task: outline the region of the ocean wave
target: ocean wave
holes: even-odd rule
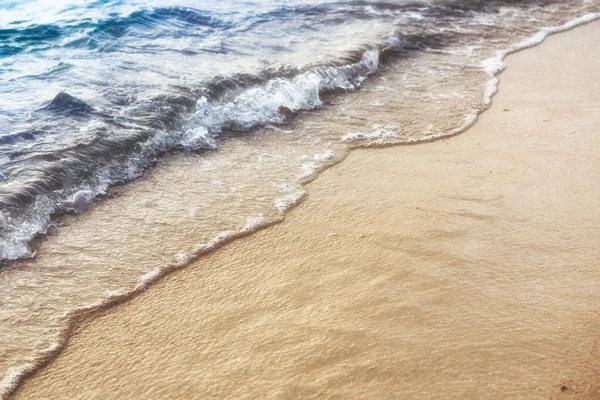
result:
[[[90,191],[93,196],[105,193],[109,186],[136,178],[164,152],[177,149],[192,151],[215,148],[217,138],[223,130],[248,131],[259,125],[284,123],[290,116],[299,111],[317,108],[322,104],[320,96],[328,91],[356,89],[367,76],[376,72],[380,54],[376,49],[365,52],[360,62],[339,67],[323,66],[317,67],[291,78],[273,78],[262,84],[248,87],[227,101],[213,102],[203,96],[196,100],[192,95],[169,96],[165,95],[155,97],[150,104],[138,105],[130,110],[128,118],[118,122],[97,112],[86,103],[66,93],[60,93],[38,111],[57,114],[67,118],[79,118],[95,116],[98,120],[86,135],[86,140],[47,153],[28,155],[7,167],[4,173],[10,184],[0,187],[0,224],[3,230],[0,236],[0,259],[9,260],[32,256],[34,252],[27,245],[34,236],[45,233],[54,214],[71,210],[72,197],[82,190]],[[12,140],[34,138],[33,133],[21,133]]]

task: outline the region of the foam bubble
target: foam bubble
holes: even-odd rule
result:
[[[105,291],[105,296],[110,299],[115,298],[117,298],[125,296],[127,293],[127,292],[121,289],[116,289],[118,290],[109,290]]]
[[[280,213],[283,214],[296,205],[306,196],[306,191],[297,191],[287,196],[280,198],[275,201],[275,206]]]
[[[160,275],[162,271],[158,268],[156,268],[144,274],[138,278],[140,284],[142,285],[146,285],[150,283],[155,281]]]
[[[175,258],[176,258],[176,264],[174,264],[178,267],[186,266],[189,262],[191,258],[191,257],[189,254],[185,253],[182,252],[182,253],[177,254]]]
[[[186,135],[181,139],[181,144],[185,149],[192,150],[205,147],[212,148],[216,148],[217,146],[215,139],[209,132],[206,127],[201,126],[199,127],[194,127],[187,130]]]
[[[269,220],[263,216],[259,216],[257,217],[249,218],[246,224],[242,230],[244,232],[254,232],[268,225],[269,224]]]
[[[343,136],[341,139],[342,142],[350,142],[365,141],[374,141],[382,143],[390,139],[395,139],[399,137],[396,133],[398,129],[396,126],[390,125],[383,126],[379,125],[374,125],[374,131],[369,133],[351,132]]]
[[[35,202],[28,208],[26,213],[16,214],[7,209],[0,210],[0,224],[4,231],[2,236],[0,236],[0,258],[6,260],[12,260],[33,257],[36,253],[30,249],[28,245],[29,241],[36,235],[41,234],[45,234],[51,222],[50,216],[56,211],[57,205],[46,196],[38,196]]]
[[[312,175],[316,172],[317,168],[317,163],[313,162],[309,162],[311,163],[305,163],[301,165],[301,171],[299,175],[298,176],[299,179],[303,179],[308,177]]]

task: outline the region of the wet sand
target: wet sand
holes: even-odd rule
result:
[[[280,224],[234,242],[163,279],[140,296],[79,323],[61,356],[23,384],[16,398],[289,398],[304,397],[361,398],[571,398],[592,399],[600,397],[600,250],[597,245],[600,220],[600,62],[600,23],[593,23],[550,38],[540,46],[509,57],[494,104],[467,133],[446,140],[419,145],[355,151],[308,186],[310,196]]]

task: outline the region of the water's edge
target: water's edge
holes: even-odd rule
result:
[[[103,300],[71,311],[64,317],[62,330],[54,345],[44,350],[42,355],[38,360],[17,368],[11,369],[0,384],[0,399],[4,399],[16,394],[23,382],[41,369],[49,365],[61,352],[68,344],[69,339],[83,320],[90,318],[143,292],[152,285],[171,272],[184,268],[201,257],[230,243],[258,231],[282,222],[285,218],[286,213],[301,203],[307,196],[307,185],[318,177],[322,171],[342,162],[350,152],[347,152],[305,179],[301,183],[304,192],[288,202],[280,217],[270,220],[263,218],[257,218],[249,219],[245,227],[239,231],[223,232],[208,242],[197,247],[194,252],[180,258],[177,262],[152,271],[139,278],[139,282],[132,291],[113,293]],[[497,52],[496,56],[486,61],[486,71],[490,77],[486,84],[486,91],[484,107],[475,113],[467,115],[463,125],[451,131],[415,139],[409,139],[398,143],[380,144],[369,143],[353,145],[350,150],[371,148],[421,144],[449,138],[465,132],[476,122],[479,115],[491,107],[493,96],[497,93],[499,84],[498,76],[505,68],[504,60],[506,56],[540,44],[550,35],[567,31],[581,25],[600,19],[600,14],[592,13],[580,17],[558,27],[544,28],[528,39],[521,42],[509,49]]]

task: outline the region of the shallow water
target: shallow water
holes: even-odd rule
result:
[[[305,196],[302,184],[315,177],[318,171],[343,159],[354,146],[420,143],[461,132],[486,108],[496,87],[495,75],[501,68],[505,52],[537,43],[553,31],[542,28],[561,25],[599,9],[589,2],[388,2],[338,2],[208,3],[202,11],[180,2],[171,7],[153,8],[151,2],[101,2],[84,9],[63,1],[32,16],[23,11],[32,4],[2,5],[1,111],[2,207],[2,259],[18,259],[36,254],[35,259],[16,261],[0,269],[0,367],[3,389],[7,394],[21,378],[64,345],[69,320],[75,314],[131,296],[162,275],[223,243],[281,219],[287,210]],[[57,215],[68,210],[70,196],[83,190],[102,197],[77,214]],[[50,236],[31,242],[31,238],[50,227]],[[123,186],[111,185],[138,178]],[[595,18],[591,14],[577,22]]]

